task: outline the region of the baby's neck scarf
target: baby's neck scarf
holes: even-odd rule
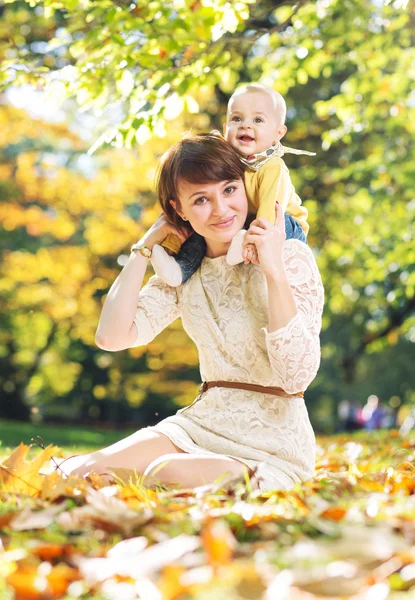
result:
[[[255,171],[261,168],[268,161],[275,156],[281,157],[285,154],[307,155],[315,157],[316,153],[300,150],[295,149],[283,146],[278,140],[278,142],[262,152],[245,157],[240,157],[241,162],[246,165],[250,169]]]

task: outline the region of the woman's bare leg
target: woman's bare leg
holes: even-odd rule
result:
[[[125,438],[103,449],[83,455],[73,457],[62,462],[60,468],[66,475],[72,474],[83,477],[89,473],[101,473],[110,471],[111,467],[132,470],[136,470],[138,474],[142,474],[151,463],[161,456],[184,453],[171,442],[167,436],[149,428],[144,428]]]
[[[178,484],[180,487],[189,488],[208,484],[213,482],[223,475],[231,475],[240,476],[243,482],[245,470],[250,472],[249,468],[240,462],[229,457],[223,456],[209,456],[198,454],[192,454],[186,453],[180,454],[176,453],[159,457],[149,464],[143,474],[166,485],[171,484]]]
[[[251,470],[241,462],[226,456],[209,456],[198,454],[189,454],[174,445],[167,436],[146,427],[112,445],[95,452],[72,458],[64,462],[61,469],[67,474],[84,476],[90,473],[110,473],[111,467],[134,470],[140,475],[145,475],[144,485],[152,486],[157,484],[172,485],[178,484],[181,488],[195,487],[213,482],[222,476],[231,475],[240,477],[243,482],[246,470],[251,477]],[[255,478],[251,478],[254,490],[258,487]]]

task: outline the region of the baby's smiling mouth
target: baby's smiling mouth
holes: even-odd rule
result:
[[[238,139],[243,142],[249,142],[254,141],[254,139],[253,137],[246,134],[241,134],[243,135],[238,136]]]

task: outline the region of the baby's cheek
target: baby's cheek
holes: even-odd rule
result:
[[[225,137],[225,139],[229,144],[231,147],[237,151],[238,151],[238,141],[235,134],[231,133],[228,132]]]

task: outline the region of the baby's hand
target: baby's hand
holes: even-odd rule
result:
[[[252,263],[258,265],[259,265],[258,255],[257,252],[256,248],[254,244],[247,244],[243,250],[243,251],[242,255],[244,260],[244,264],[247,264]]]

